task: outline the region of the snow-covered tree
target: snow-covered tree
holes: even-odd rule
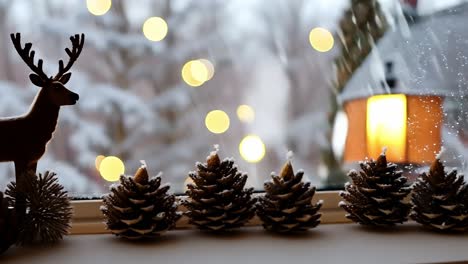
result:
[[[63,126],[68,126],[69,133],[62,136],[70,138],[70,147],[74,154],[70,161],[87,173],[95,174],[93,161],[97,155],[115,155],[125,160],[129,170],[138,165],[138,159],[146,159],[151,169],[162,170],[171,177],[183,180],[193,161],[194,153],[210,145],[197,138],[204,134],[194,132],[192,92],[181,80],[180,71],[184,63],[199,56],[206,56],[211,45],[216,24],[212,22],[217,5],[216,1],[183,3],[184,1],[144,1],[137,7],[133,1],[114,0],[112,8],[104,17],[92,17],[80,1],[69,1],[68,8],[56,16],[44,18],[41,22],[43,30],[57,40],[75,32],[84,32],[87,38],[85,60],[92,63],[80,68],[78,74],[74,75],[70,84],[81,96],[80,103],[63,117]],[[154,43],[146,39],[141,32],[141,26],[146,18],[151,16],[161,16],[167,21],[170,29],[164,41]],[[177,165],[173,161],[182,162],[183,166]]]
[[[26,69],[11,49],[8,32],[22,31],[26,40],[33,42],[39,56],[45,59],[45,71],[52,73],[57,69],[57,60],[65,55],[63,48],[69,45],[68,36],[82,32],[86,34],[85,48],[73,70],[73,75],[67,87],[80,94],[80,101],[74,107],[65,107],[61,112],[59,125],[44,157],[39,163],[39,170],[50,169],[56,170],[62,183],[73,193],[101,193],[108,188],[94,166],[96,155],[114,155],[123,159],[128,171],[135,171],[141,160],[146,160],[151,173],[163,170],[166,180],[174,183],[173,190],[181,193],[188,171],[192,170],[194,161],[202,159],[213,144],[222,144],[223,155],[234,156],[241,170],[249,172],[249,184],[260,188],[272,169],[281,163],[288,148],[296,153],[296,163],[306,171],[306,176],[317,184],[319,171],[324,171],[320,150],[329,147],[328,128],[328,113],[333,110],[328,100],[333,72],[332,61],[337,49],[327,53],[316,52],[309,44],[308,36],[311,29],[320,25],[334,32],[343,10],[349,6],[349,0],[332,1],[278,0],[138,0],[113,0],[111,10],[103,16],[92,16],[86,8],[86,1],[78,0],[59,1],[55,0],[0,0],[0,35],[0,74],[0,117],[25,113],[38,89],[29,84]],[[181,79],[181,69],[188,60],[208,58],[215,66],[215,76],[200,87],[190,87]],[[267,155],[262,162],[252,165],[241,159],[238,150],[239,141],[248,133],[258,134],[266,143]],[[161,42],[153,42],[145,38],[142,32],[143,21],[152,16],[165,18],[169,28],[168,34]],[[225,110],[231,117],[230,129],[224,134],[213,134],[207,131],[204,122],[206,113],[215,109]],[[240,123],[235,116],[236,107],[241,104],[249,104],[256,110],[256,121],[250,124]],[[0,167],[0,176],[13,174],[12,166]]]

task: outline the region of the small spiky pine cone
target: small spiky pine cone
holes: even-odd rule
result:
[[[168,193],[170,185],[161,185],[161,175],[149,179],[146,166],[142,165],[133,177],[122,175],[120,178],[120,183],[112,185],[110,189],[110,193],[104,196],[101,210],[105,216],[107,228],[114,234],[121,237],[129,239],[139,239],[154,238],[175,227],[177,220],[181,217],[181,213],[177,211],[177,204],[174,195]]]
[[[321,214],[318,212],[322,205],[322,201],[312,205],[312,199],[315,193],[316,188],[310,186],[310,182],[304,183],[302,180],[304,173],[301,169],[295,176],[290,160],[282,168],[279,176],[272,174],[272,180],[263,184],[266,192],[265,195],[259,198],[257,205],[257,214],[263,223],[263,227],[268,230],[278,232],[287,232],[304,231],[308,229],[316,227],[320,222]]]
[[[348,212],[347,217],[353,221],[364,225],[385,226],[389,226],[407,221],[410,209],[410,205],[402,200],[410,193],[411,188],[405,186],[407,181],[406,177],[402,176],[402,171],[397,170],[396,164],[388,163],[384,151],[376,161],[372,160],[360,163],[361,170],[359,173],[354,170],[350,171],[348,175],[353,181],[345,185],[345,190],[339,194],[344,200],[339,203],[340,207]]]
[[[411,200],[413,207],[410,217],[417,222],[428,228],[438,230],[453,230],[464,231],[468,229],[468,186],[464,183],[464,179],[462,175],[457,175],[457,171],[453,170],[447,174],[444,170],[444,166],[438,157],[432,164],[428,174],[423,172],[413,186],[413,192]]]
[[[16,242],[18,230],[18,226],[15,209],[11,206],[12,204],[9,198],[5,197],[1,191],[0,194],[0,254],[6,251],[10,246]]]
[[[14,199],[19,192],[25,195],[27,212],[23,220],[19,225],[19,232],[17,242],[19,244],[42,243],[47,243],[56,242],[62,239],[64,235],[67,235],[71,226],[72,210],[67,192],[62,185],[58,183],[58,179],[55,173],[47,171],[43,174],[39,174],[29,171],[22,178],[21,188],[14,183],[8,184],[6,194]]]
[[[218,231],[222,231],[240,227],[244,225],[254,216],[255,212],[254,205],[256,201],[252,196],[253,188],[244,189],[247,179],[247,175],[239,172],[232,159],[225,159],[221,162],[216,151],[213,151],[207,159],[207,163],[197,163],[197,172],[190,172],[189,177],[193,180],[194,184],[188,184],[186,193],[189,197],[184,203],[188,210],[186,214],[189,218],[190,223],[202,230]]]

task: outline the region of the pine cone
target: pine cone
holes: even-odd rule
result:
[[[6,251],[10,246],[16,242],[17,236],[18,226],[15,209],[10,205],[12,205],[11,201],[0,192],[0,254]]]
[[[244,189],[247,179],[247,175],[239,172],[232,159],[225,159],[221,162],[217,153],[213,151],[207,159],[207,163],[197,163],[197,172],[190,172],[189,176],[193,181],[195,185],[188,183],[186,193],[189,199],[183,203],[189,210],[185,213],[190,219],[190,223],[203,230],[220,231],[241,227],[253,217],[255,213],[254,203],[257,201],[251,197],[254,188]]]
[[[170,185],[161,185],[161,179],[160,174],[150,180],[145,166],[144,165],[139,168],[134,176],[130,177],[122,175],[120,178],[120,184],[113,185],[110,189],[111,193],[104,196],[103,201],[104,205],[100,208],[106,218],[106,224],[108,229],[115,235],[129,239],[144,239],[157,237],[166,231],[174,228],[177,221],[181,217],[181,213],[177,211],[177,205],[174,195],[168,193]]]
[[[262,221],[265,229],[277,232],[285,232],[304,231],[310,228],[316,227],[320,222],[321,215],[318,212],[322,205],[322,201],[312,205],[312,199],[315,193],[315,187],[311,187],[309,182],[305,183],[302,180],[304,173],[301,169],[295,176],[289,160],[282,169],[279,176],[272,174],[272,180],[263,184],[266,192],[264,196],[259,198],[259,202],[257,205],[257,214]]]
[[[352,179],[352,183],[345,184],[345,190],[339,194],[346,201],[341,201],[339,205],[349,213],[345,216],[357,223],[365,225],[387,226],[405,222],[407,219],[411,206],[402,200],[410,193],[411,189],[404,186],[407,181],[406,177],[402,176],[402,172],[398,170],[396,164],[388,163],[384,152],[379,157],[375,163],[372,159],[360,164],[361,170],[359,173],[353,170],[347,175]]]
[[[14,182],[9,184],[7,188],[6,194],[14,199],[19,191],[25,195],[27,212],[23,222],[19,224],[18,244],[25,244],[47,242],[45,243],[55,242],[63,238],[64,235],[68,234],[72,215],[72,210],[67,192],[62,185],[59,184],[55,173],[47,171],[43,174],[36,175],[33,171],[28,171],[23,178],[24,181],[20,191]]]
[[[457,175],[457,171],[453,169],[450,173],[445,173],[444,166],[438,157],[432,164],[428,174],[422,173],[414,185],[412,199],[413,209],[411,215],[412,219],[428,228],[439,230],[458,230],[463,231],[468,229],[468,186],[464,183],[464,179],[462,175]]]

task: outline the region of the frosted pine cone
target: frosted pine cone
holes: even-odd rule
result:
[[[318,212],[322,205],[322,201],[312,205],[312,199],[315,193],[315,187],[311,187],[309,183],[304,183],[302,179],[304,172],[299,170],[295,176],[290,161],[288,161],[281,171],[279,176],[272,174],[272,180],[263,184],[266,192],[264,196],[260,197],[257,206],[257,214],[262,221],[265,229],[278,232],[285,232],[304,231],[310,228],[316,227],[320,222],[320,218],[321,214]]]
[[[445,173],[443,164],[438,157],[431,166],[428,174],[422,173],[414,185],[412,199],[413,209],[411,215],[412,219],[426,227],[437,230],[457,230],[464,231],[468,229],[468,186],[464,183],[464,179],[462,175],[457,175],[457,171],[453,169],[450,173]]]
[[[181,213],[177,211],[177,206],[174,195],[168,193],[169,185],[161,185],[161,177],[158,175],[150,180],[145,166],[141,166],[137,171],[134,177],[130,177],[122,175],[120,179],[120,184],[111,186],[111,192],[104,197],[101,209],[106,218],[106,224],[108,229],[115,235],[129,239],[133,239],[154,238],[175,227],[177,220],[181,217]]]
[[[188,200],[183,203],[188,209],[186,214],[190,219],[190,223],[198,227],[199,229],[215,231],[228,230],[240,227],[246,224],[254,215],[254,205],[256,201],[252,196],[253,189],[244,189],[247,179],[247,175],[239,172],[232,159],[227,159],[220,161],[218,154],[213,151],[207,159],[207,163],[197,163],[197,172],[189,172],[189,177],[193,180],[194,184],[188,184],[187,189]]]
[[[351,178],[352,182],[345,185],[345,191],[339,193],[345,201],[341,201],[339,205],[349,213],[345,216],[357,223],[365,225],[387,226],[405,222],[407,220],[410,209],[410,205],[402,200],[410,193],[411,188],[405,186],[407,181],[406,177],[402,176],[402,171],[397,170],[396,164],[391,163],[387,163],[385,152],[383,152],[376,161],[371,160],[359,164],[362,170],[359,172],[353,170],[347,175]]]

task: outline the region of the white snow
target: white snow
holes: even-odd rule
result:
[[[50,168],[57,172],[61,181],[71,192],[81,194],[106,192],[109,184],[101,179],[94,166],[96,155],[114,155],[123,157],[127,171],[135,171],[144,159],[149,170],[164,170],[165,182],[172,182],[176,191],[183,190],[183,183],[189,170],[215,142],[223,145],[223,152],[234,156],[240,169],[247,171],[251,182],[259,189],[271,168],[279,167],[287,150],[294,151],[294,161],[298,167],[305,168],[306,176],[314,185],[320,182],[318,175],[328,175],[329,171],[322,161],[322,151],[329,148],[329,82],[333,73],[330,63],[339,50],[339,44],[329,53],[319,53],[312,50],[307,40],[310,29],[317,26],[325,27],[334,32],[345,8],[349,6],[349,0],[327,1],[251,0],[207,1],[174,0],[172,13],[167,19],[172,37],[160,42],[149,42],[141,33],[141,22],[155,10],[163,12],[162,4],[166,1],[143,0],[136,6],[125,0],[127,21],[114,9],[104,16],[92,17],[81,0],[51,1],[46,5],[39,1],[32,3],[28,0],[0,1],[0,8],[8,7],[9,15],[1,20],[8,28],[24,32],[24,38],[33,41],[38,55],[44,57],[46,71],[55,71],[58,58],[66,56],[62,48],[69,44],[68,35],[84,32],[87,38],[85,49],[73,69],[73,75],[67,87],[81,95],[77,105],[63,108],[60,114],[59,124],[45,156],[39,163],[40,171]],[[26,113],[38,89],[29,84],[27,77],[29,71],[15,53],[0,51],[0,79],[7,64],[15,73],[11,81],[0,80],[0,116],[14,116]],[[214,78],[200,87],[189,87],[181,80],[180,71],[184,62],[197,58],[209,58],[216,67]],[[455,131],[464,131],[464,122],[458,120],[461,124],[444,130],[443,139],[447,151],[444,158],[468,172],[466,143]],[[250,164],[241,159],[237,149],[240,139],[247,133],[259,134],[266,146],[267,154],[261,163]],[[208,110],[223,109],[231,116],[231,127],[224,135],[213,135],[206,131],[203,120]],[[339,160],[342,156],[346,127],[342,116],[337,119],[333,151]],[[249,104],[255,109],[256,119],[252,124],[242,124],[235,119],[235,109],[240,104]],[[460,1],[420,1],[421,10],[439,10]],[[2,184],[14,178],[13,164],[1,164],[0,177]],[[386,14],[396,13],[397,4],[391,0],[380,0]],[[454,109],[465,109],[466,98],[460,98]],[[0,39],[0,47],[12,48],[6,37]],[[375,65],[383,63],[379,54],[372,54]],[[457,83],[466,88],[464,78],[460,77]],[[380,67],[374,67],[374,75],[382,74]],[[454,117],[464,117],[465,110],[460,110]],[[288,161],[293,158],[288,151]],[[219,151],[216,147],[210,155]]]
[[[438,154],[437,152],[436,159],[440,160],[442,156],[446,150],[445,151],[445,147],[442,146],[439,152]]]
[[[214,147],[214,149],[211,153],[210,151],[210,155],[211,156],[207,157],[207,159],[212,156],[218,155],[219,149],[220,149],[219,144],[216,144],[212,147]]]
[[[380,154],[385,155],[386,155],[387,149],[388,149],[385,145],[382,149],[382,153]]]

